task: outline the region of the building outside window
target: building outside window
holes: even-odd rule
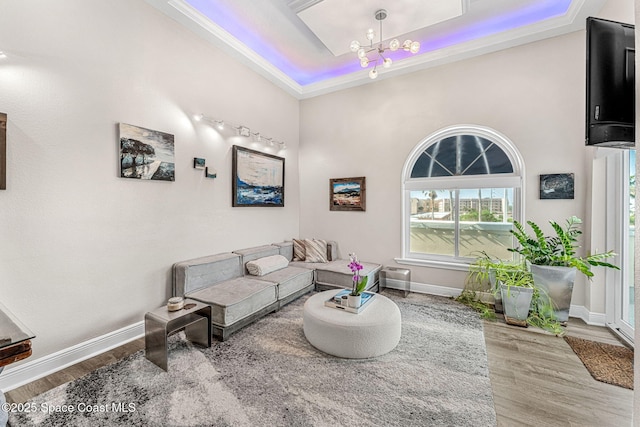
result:
[[[520,221],[522,216],[522,187],[523,163],[519,154],[512,143],[505,137],[490,129],[474,126],[454,126],[437,132],[420,142],[408,157],[403,172],[403,260],[422,264],[437,263],[467,264],[483,250],[493,257],[508,260],[514,257],[507,249],[514,245],[510,231],[514,219]]]

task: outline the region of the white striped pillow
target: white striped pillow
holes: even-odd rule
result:
[[[306,251],[305,246],[304,239],[292,239],[293,241],[293,261],[305,261],[306,257]]]
[[[304,243],[306,254],[305,262],[322,263],[328,262],[327,255],[327,243],[325,240],[315,239],[305,239]]]

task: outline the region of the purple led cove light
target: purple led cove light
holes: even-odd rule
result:
[[[442,37],[421,42],[421,52],[429,52],[478,39],[528,25],[548,19],[564,15],[567,11],[573,0],[545,0],[517,10],[479,22],[473,26],[467,27],[455,33]]]
[[[240,17],[236,16],[232,11],[212,0],[184,0],[189,4],[288,76],[302,86],[307,85],[353,73],[362,69],[354,54],[347,63],[330,69],[313,71],[304,69],[288,60],[284,52],[278,50],[240,21]],[[486,20],[456,32],[434,39],[421,40],[421,53],[430,52],[529,25],[552,18],[564,15],[570,7],[572,0],[542,0],[530,5]],[[395,61],[406,57],[413,56],[403,51],[386,54]]]
[[[300,84],[308,74],[301,70],[287,58],[285,54],[277,49],[261,36],[253,31],[251,27],[245,23],[241,22],[241,18],[230,9],[218,2],[210,0],[184,0],[190,5],[256,53],[294,80]]]

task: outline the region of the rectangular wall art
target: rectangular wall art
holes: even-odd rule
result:
[[[119,127],[120,141],[120,176],[124,178],[132,178],[146,180],[154,180],[175,181],[174,135],[127,124],[121,123]]]
[[[0,113],[0,190],[6,190],[6,147],[7,139],[6,135],[7,123],[7,113]]]
[[[330,179],[330,210],[335,211],[366,211],[366,192],[365,177],[356,177],[354,178],[348,178]]]
[[[277,156],[233,145],[232,181],[233,207],[247,207],[251,206],[272,207],[284,207],[284,167],[285,159]]]
[[[574,199],[574,173],[564,173],[562,174],[548,174],[540,175],[540,199]]]
[[[199,169],[204,169],[206,166],[206,159],[202,158],[194,158],[194,168]]]

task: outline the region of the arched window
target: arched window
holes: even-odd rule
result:
[[[421,141],[409,155],[403,169],[403,256],[400,262],[445,266],[467,264],[483,251],[496,258],[511,259],[513,254],[507,250],[514,244],[509,230],[514,219],[522,222],[523,202],[522,204],[524,166],[520,155],[513,144],[504,136],[493,130],[479,126],[459,125],[440,130]]]

